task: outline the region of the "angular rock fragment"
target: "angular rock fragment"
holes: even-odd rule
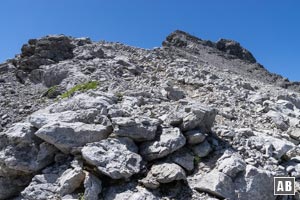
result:
[[[225,174],[216,170],[214,170],[200,177],[195,186],[195,189],[201,192],[206,192],[216,196],[220,198],[235,199],[235,195],[234,190],[235,189],[234,184],[231,178]]]
[[[277,198],[273,194],[273,177],[271,173],[265,170],[262,170],[257,168],[250,165],[247,165],[245,172],[245,174],[240,176],[236,178],[235,182],[236,188],[236,195],[239,199],[256,200],[266,200],[264,199],[273,200]]]
[[[103,193],[104,200],[114,200],[118,199],[127,200],[157,200],[161,199],[161,197],[153,191],[151,191],[134,183],[127,183],[129,184],[125,184],[114,186],[109,187],[107,191]]]
[[[134,118],[118,117],[116,118],[112,118],[112,122],[114,127],[114,133],[118,136],[123,136],[128,137],[136,141],[143,141],[155,139],[154,138],[156,134],[158,124],[159,126],[159,122],[158,120],[144,117]]]
[[[61,199],[63,195],[69,194],[76,190],[83,182],[85,176],[81,168],[77,167],[64,169],[67,167],[65,166],[60,166],[56,167],[52,166],[43,170],[43,174],[35,175],[32,180],[30,184],[21,192],[21,196],[26,199],[37,199],[41,200],[56,199]]]
[[[257,146],[265,147],[266,150],[268,145],[269,146],[271,145],[274,149],[274,154],[273,156],[278,159],[280,158],[295,146],[294,144],[284,139],[279,139],[274,137],[268,136],[253,136],[249,138],[249,142],[254,145]]]
[[[49,113],[47,109],[43,110],[41,110],[32,114],[28,119],[31,124],[38,129],[47,124],[55,122],[70,122],[68,123],[76,122],[80,122],[90,124],[98,124],[104,121],[105,116],[100,114],[99,110],[95,109],[91,109],[72,111],[67,111],[55,113]],[[102,121],[98,119],[103,119]]]
[[[190,144],[198,144],[204,141],[206,137],[205,133],[204,135],[200,130],[190,130],[192,131],[188,131],[184,133],[184,134],[187,139],[187,143]]]
[[[23,176],[3,177],[0,176],[0,199],[4,199],[2,200],[8,199],[13,196],[15,196],[19,194],[23,189],[25,187],[28,185],[31,179],[31,177],[32,176],[28,175]]]
[[[135,174],[139,173],[141,169],[141,165],[142,157],[136,152],[138,151],[137,147],[131,139],[123,137],[125,138],[110,138],[103,140],[99,142],[90,143],[82,148],[82,155],[85,160],[90,164],[95,166],[99,171],[108,176],[114,179],[128,178]]]
[[[76,168],[74,169],[67,169],[61,176],[58,180],[57,179],[59,189],[58,189],[61,196],[72,193],[72,192],[80,186],[83,181],[85,177],[85,175],[81,168]]]
[[[92,174],[87,172],[86,175],[84,182],[84,186],[85,190],[84,194],[84,198],[90,200],[97,200],[99,199],[98,195],[101,193],[102,189],[102,184],[101,180],[96,177],[96,176]]]
[[[150,171],[145,178],[141,180],[141,182],[146,188],[155,189],[159,187],[161,183],[168,183],[179,180],[183,180],[187,178],[184,171],[181,167],[176,164],[172,163],[163,163],[161,164],[157,164],[152,166]]]
[[[179,128],[163,128],[161,134],[156,140],[147,142],[141,144],[140,149],[140,154],[147,160],[152,160],[164,157],[179,149],[185,145],[186,141],[185,137],[182,134]]]
[[[217,113],[215,109],[207,108],[204,107],[200,105],[196,105],[196,104],[186,108],[188,110],[190,110],[190,112],[187,112],[183,118],[183,121],[180,127],[182,131],[187,131],[199,128],[201,130],[205,132],[206,132],[210,131],[215,119],[215,117]]]
[[[218,170],[231,177],[231,178],[235,178],[238,173],[241,172],[245,171],[246,167],[246,163],[245,162],[241,157],[241,156],[236,153],[235,154],[231,152],[227,151],[226,151],[221,158],[219,158],[217,162],[218,164]]]
[[[206,139],[205,141],[201,143],[191,147],[193,152],[194,152],[195,155],[201,158],[207,156],[212,150],[211,146],[207,141]]]
[[[12,127],[5,132],[0,134],[0,175],[8,176],[6,175],[30,174],[34,172],[38,171],[43,168],[49,164],[53,161],[54,153],[57,151],[55,147],[49,144],[45,143],[37,137],[35,135],[36,130],[31,124],[27,123],[17,123]]]
[[[81,93],[69,99],[59,102],[55,104],[51,105],[49,109],[51,113],[61,112],[70,110],[74,111],[78,110],[95,109],[99,110],[101,115],[107,115],[107,107],[111,106],[112,104],[116,103],[117,99],[115,98],[113,94],[103,93],[99,93],[91,94]]]
[[[189,171],[193,170],[194,168],[194,157],[190,151],[187,148],[183,147],[184,148],[180,149],[172,154],[170,157],[173,162],[179,165],[185,169]]]
[[[279,113],[274,111],[270,111],[265,115],[270,118],[271,118],[274,123],[278,129],[281,129],[282,131],[286,131],[289,127],[288,121]]]
[[[60,150],[65,153],[69,153],[73,147],[79,147],[83,146],[88,143],[93,142],[99,141],[108,137],[108,135],[112,132],[112,128],[110,126],[106,126],[94,124],[86,124],[79,122],[72,123],[60,122],[54,122],[56,123],[51,123],[44,126],[38,130],[35,134],[38,137],[51,144],[52,144]]]

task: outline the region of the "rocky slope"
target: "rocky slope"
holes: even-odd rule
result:
[[[161,47],[149,50],[104,41],[94,42],[87,38],[74,38],[61,35],[49,36],[31,40],[22,47],[20,55],[0,65],[0,118],[1,122],[0,145],[0,199],[28,200],[65,199],[97,200],[128,199],[146,200],[159,199],[240,199],[245,200],[300,199],[300,159],[299,155],[300,131],[300,87],[298,82],[290,82],[279,75],[271,74],[259,64],[251,53],[235,41],[222,39],[216,43],[202,40],[181,31],[175,31],[168,36]],[[273,196],[273,176],[296,176],[296,197]]]

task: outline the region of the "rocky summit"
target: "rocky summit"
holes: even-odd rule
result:
[[[224,39],[214,42],[200,39],[182,31],[174,31],[162,43],[162,47],[151,49],[143,49],[106,41],[94,42],[87,38],[75,38],[62,35],[51,35],[37,39],[31,39],[21,49],[21,53],[10,59],[0,65],[0,199],[21,200],[75,199],[82,200],[121,200],[196,199],[211,200],[215,199],[242,200],[275,200],[300,199],[300,83],[290,81],[282,76],[270,73],[256,60],[253,54],[236,41]],[[273,176],[287,176],[296,177],[296,195],[292,197],[273,195]]]

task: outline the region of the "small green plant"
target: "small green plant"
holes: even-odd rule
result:
[[[90,81],[90,82],[79,84],[75,86],[68,91],[64,93],[59,97],[64,98],[68,98],[72,96],[75,92],[79,91],[83,92],[91,89],[96,89],[99,85],[100,84],[96,81]]]
[[[84,200],[84,193],[79,193],[78,195],[78,199],[80,200]]]
[[[201,159],[199,156],[194,156],[194,162],[198,165],[200,163]]]
[[[46,91],[46,96],[50,98],[52,98],[58,95],[56,94],[57,92],[58,87],[59,86],[55,85],[51,87]]]
[[[119,92],[118,92],[116,93],[115,94],[116,98],[117,96],[118,101],[122,101],[123,97],[123,94]]]

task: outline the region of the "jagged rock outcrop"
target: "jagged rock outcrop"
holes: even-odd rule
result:
[[[277,198],[273,195],[273,176],[296,176],[296,194],[300,196],[300,105],[299,84],[290,82],[280,76],[271,74],[258,63],[250,52],[235,41],[222,39],[217,42],[205,41],[182,31],[175,31],[166,38],[162,47],[148,50],[111,42],[94,42],[87,38],[76,38],[60,35],[31,40],[23,46],[21,54],[0,65],[0,199],[87,199],[91,200],[104,199],[227,199],[231,200],[246,199],[264,200]]]

